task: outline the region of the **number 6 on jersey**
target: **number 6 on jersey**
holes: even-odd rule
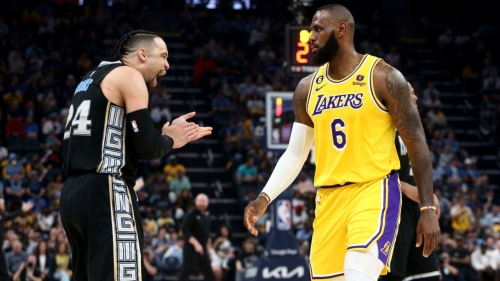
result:
[[[332,121],[331,126],[333,143],[334,147],[339,151],[341,151],[345,148],[347,141],[345,133],[344,134],[343,129],[345,129],[345,123],[342,119],[338,118],[337,118]]]
[[[64,134],[64,139],[70,138],[71,134],[81,136],[90,136],[92,131],[88,128],[91,124],[91,120],[87,119],[90,111],[91,100],[84,100],[78,107],[75,114],[73,119],[74,108],[72,104],[69,110],[66,126],[66,130]],[[68,128],[68,126],[71,122],[71,124]],[[76,129],[72,128],[76,127]]]

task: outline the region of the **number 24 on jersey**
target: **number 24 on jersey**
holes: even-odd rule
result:
[[[91,120],[88,119],[90,111],[91,100],[83,100],[77,108],[75,113],[73,104],[70,108],[65,128],[64,139],[68,139],[71,135],[82,136],[91,136]]]

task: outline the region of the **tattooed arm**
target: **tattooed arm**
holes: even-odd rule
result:
[[[383,102],[394,121],[401,137],[408,150],[408,153],[417,186],[420,199],[421,206],[433,206],[433,176],[429,150],[426,141],[422,125],[417,108],[412,100],[409,87],[403,75],[397,70],[383,61],[377,64],[374,74],[374,85],[375,91],[379,99]],[[423,210],[417,228],[417,247],[421,242],[421,235],[424,235],[425,242],[423,254],[427,257],[432,251],[439,241],[439,227],[436,216],[434,211],[428,210]]]
[[[375,68],[374,81],[375,90],[379,99],[383,101],[394,121],[401,137],[408,150],[411,165],[416,183],[419,188],[420,201],[423,206],[433,206],[433,182],[432,169],[429,151],[426,141],[424,132],[416,105],[412,101],[409,88],[407,82],[402,74],[397,70],[384,62],[379,62]]]
[[[295,116],[295,122],[304,124],[310,127],[314,127],[313,123],[310,117],[307,112],[307,101],[309,93],[309,88],[311,80],[314,74],[311,74],[300,81],[295,89],[292,101],[293,108]]]

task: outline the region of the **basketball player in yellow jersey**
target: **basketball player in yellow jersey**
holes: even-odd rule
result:
[[[250,233],[258,235],[254,225],[258,218],[263,215],[269,203],[291,184],[300,171],[314,140],[316,165],[315,186],[319,187],[316,199],[316,215],[310,255],[310,271],[312,280],[337,280],[358,281],[377,280],[380,274],[385,274],[390,261],[399,223],[401,196],[397,172],[400,166],[394,143],[396,126],[407,148],[419,193],[422,210],[417,229],[417,247],[424,243],[423,255],[428,256],[440,240],[440,230],[434,210],[431,161],[418,111],[412,101],[406,80],[401,73],[378,58],[357,53],[354,48],[354,20],[350,12],[342,5],[328,5],[318,9],[312,19],[310,41],[315,63],[320,66],[317,71],[300,81],[293,96],[295,119],[288,148],[278,162],[268,182],[256,200],[245,208],[244,222]]]

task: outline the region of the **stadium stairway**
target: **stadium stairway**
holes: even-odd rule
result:
[[[193,197],[202,192],[208,195],[210,199],[209,211],[212,217],[212,231],[217,232],[219,227],[224,224],[228,225],[232,228],[234,239],[245,235],[242,222],[243,216],[237,203],[237,193],[232,184],[232,174],[225,169],[226,157],[221,142],[214,134],[189,144],[175,152],[181,164],[185,165],[187,175],[190,179],[192,186]],[[170,109],[173,119],[191,111],[196,111],[197,113],[193,121],[202,124],[211,125],[210,115],[211,105],[207,103],[201,89],[194,87],[192,83],[193,59],[188,46],[181,42],[178,37],[168,36],[164,38],[168,46],[170,67],[166,75],[160,78],[167,87],[167,91],[170,96]]]
[[[500,181],[500,158],[494,143],[487,140],[479,125],[479,109],[481,100],[481,96],[476,94],[464,93],[461,88],[458,78],[453,77],[446,69],[441,57],[437,51],[432,48],[420,43],[407,43],[406,49],[411,51],[411,56],[418,65],[421,71],[420,73],[424,81],[433,81],[436,87],[440,92],[439,98],[443,104],[442,108],[443,112],[446,116],[448,124],[452,127],[455,133],[455,138],[459,143],[461,148],[465,148],[469,152],[470,156],[477,159],[477,168],[479,172],[489,176],[489,183],[492,187],[497,188]],[[423,90],[427,85],[421,85]]]

